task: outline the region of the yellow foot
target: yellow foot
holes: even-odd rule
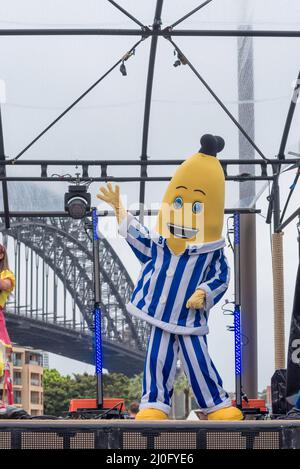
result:
[[[243,415],[241,411],[237,408],[232,406],[232,407],[221,408],[221,409],[214,412],[208,414],[208,420],[221,420],[232,421],[243,420]]]
[[[158,409],[152,408],[146,408],[141,410],[140,410],[136,416],[136,420],[164,420],[168,419],[168,418],[167,414],[162,411]]]

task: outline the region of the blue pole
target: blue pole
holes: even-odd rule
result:
[[[96,375],[102,375],[102,369],[103,371],[102,362],[102,341],[101,320],[101,312],[100,307],[96,306],[94,310],[94,320],[95,342],[95,363]]]
[[[92,212],[93,240],[93,248],[94,280],[94,307],[93,311],[94,317],[94,327],[95,361],[95,368],[97,383],[97,409],[103,409],[103,384],[102,379],[103,363],[102,342],[101,319],[101,310],[100,305],[101,301],[100,278],[100,270],[99,266],[100,262],[99,255],[99,239],[97,231],[98,218],[96,209],[94,208]]]
[[[241,329],[241,313],[240,309],[241,301],[240,274],[240,215],[237,211],[234,214],[234,256],[235,278],[235,298],[234,321],[234,330],[235,352],[235,366],[236,388],[236,404],[238,408],[242,408],[242,352]]]

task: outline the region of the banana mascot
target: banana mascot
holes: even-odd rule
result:
[[[150,323],[151,328],[146,357],[143,382],[143,393],[137,420],[167,420],[170,409],[177,361],[179,356],[198,404],[209,420],[241,420],[243,416],[240,410],[231,406],[231,400],[222,386],[222,381],[208,353],[206,336],[209,332],[207,324],[210,310],[222,297],[227,289],[229,280],[229,269],[223,249],[225,245],[222,232],[224,214],[225,180],[222,168],[215,155],[224,148],[224,139],[210,135],[204,135],[201,139],[201,147],[198,153],[194,154],[178,167],[166,190],[157,220],[156,230],[151,232],[126,211],[122,204],[118,185],[114,189],[110,183],[106,188],[101,188],[97,197],[113,206],[119,225],[119,233],[124,236],[141,263],[141,272],[130,302],[127,306],[128,312]]]

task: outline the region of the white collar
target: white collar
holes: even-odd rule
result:
[[[212,252],[222,248],[226,246],[225,239],[223,238],[219,239],[219,240],[211,242],[195,244],[188,245],[186,249],[182,253],[182,254],[186,252],[191,255],[194,254],[198,254]],[[167,243],[167,239],[160,235],[160,234],[153,230],[151,230],[150,233],[151,238],[158,246],[163,247],[168,244]]]

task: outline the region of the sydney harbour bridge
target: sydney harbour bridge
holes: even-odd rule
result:
[[[94,363],[93,345],[93,271],[92,242],[83,220],[77,220],[67,217],[21,217],[11,219],[10,229],[6,231],[4,222],[1,218],[0,230],[5,243],[10,242],[15,259],[10,259],[16,278],[16,289],[7,306],[6,316],[8,329],[12,340],[20,345],[30,346],[88,363]],[[111,372],[121,372],[132,375],[142,370],[147,340],[147,327],[144,322],[128,314],[125,306],[129,299],[133,288],[133,283],[123,264],[107,240],[101,237],[100,242],[100,263],[103,358],[103,365]]]

